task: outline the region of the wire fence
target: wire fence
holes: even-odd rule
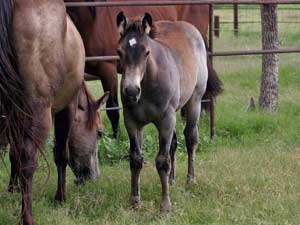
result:
[[[232,5],[216,5],[214,9],[214,15],[219,17],[219,26],[218,31],[221,39],[226,33],[230,32],[234,35],[234,31],[239,36],[245,37],[248,36],[250,40],[257,39],[258,43],[257,47],[261,46],[260,45],[261,33],[261,13],[259,5],[238,5],[238,13],[237,30],[235,30],[234,23],[234,10]],[[300,42],[299,38],[300,32],[300,5],[278,5],[278,9],[277,12],[280,47],[289,48],[300,48]]]
[[[260,6],[258,5],[238,5],[238,24],[244,24],[261,23]],[[277,14],[278,22],[278,23],[289,24],[299,24],[300,22],[300,6],[296,5],[292,6],[288,5],[287,7],[282,6],[278,6]],[[233,6],[227,5],[216,5],[214,9],[215,9],[215,15],[219,15],[220,17],[220,24],[234,24],[234,11]]]

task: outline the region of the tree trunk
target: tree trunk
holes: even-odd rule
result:
[[[260,109],[272,112],[276,112],[278,107],[278,69],[279,59],[278,54],[267,54],[263,55],[262,62],[262,70],[261,85],[259,103]],[[277,4],[264,4],[261,8],[262,41],[262,45],[263,49],[278,49],[278,36],[277,13]]]

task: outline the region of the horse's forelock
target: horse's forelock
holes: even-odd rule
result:
[[[142,23],[141,20],[135,20],[131,22],[126,29],[125,35],[124,36],[130,32],[136,32],[140,34],[145,34],[144,28]],[[149,34],[150,38],[154,39],[156,34],[156,28],[153,24],[152,26]]]

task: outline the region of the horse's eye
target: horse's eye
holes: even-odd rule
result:
[[[148,50],[147,52],[146,50],[145,57],[148,57],[150,54],[150,50]]]
[[[103,136],[103,132],[99,130],[97,132],[97,137],[100,138]]]

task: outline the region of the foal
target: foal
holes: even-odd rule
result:
[[[140,201],[140,174],[143,164],[142,146],[143,128],[146,124],[154,123],[159,133],[159,152],[156,159],[156,167],[160,177],[162,188],[162,197],[160,209],[163,214],[171,210],[168,179],[173,183],[175,176],[175,153],[177,144],[175,128],[176,122],[176,111],[184,108],[186,115],[186,127],[184,132],[188,154],[188,183],[194,182],[194,161],[198,140],[198,123],[201,110],[201,99],[206,89],[208,76],[206,48],[201,35],[194,26],[185,22],[175,22],[159,21],[153,24],[151,17],[147,12],[142,20],[135,20],[129,21],[121,11],[117,17],[117,24],[121,37],[119,44],[118,53],[120,57],[120,65],[122,69],[121,94],[124,110],[124,119],[130,142],[131,193],[131,203],[134,208],[139,207]]]

